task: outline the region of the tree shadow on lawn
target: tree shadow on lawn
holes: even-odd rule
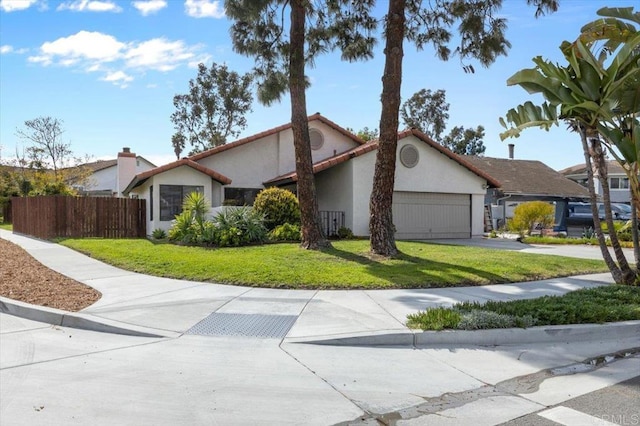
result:
[[[435,261],[417,257],[404,253],[400,253],[397,258],[389,259],[382,258],[378,259],[342,250],[333,247],[323,251],[327,254],[349,261],[357,263],[365,267],[368,273],[380,279],[388,282],[397,288],[434,288],[468,286],[509,283],[510,281],[499,275],[484,270],[457,264]]]

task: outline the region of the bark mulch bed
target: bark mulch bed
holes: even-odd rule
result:
[[[50,307],[73,312],[78,311],[94,303],[101,297],[101,293],[88,286],[56,272],[46,267],[40,263],[20,247],[8,241],[0,239],[0,296],[32,304]]]

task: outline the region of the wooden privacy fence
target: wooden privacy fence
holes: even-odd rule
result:
[[[54,196],[40,196],[36,197],[28,197],[12,198],[13,232],[34,236],[43,239],[62,237],[74,237],[133,238],[146,236],[146,213],[145,200],[122,198],[88,197]]]

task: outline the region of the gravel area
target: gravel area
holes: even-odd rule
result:
[[[89,306],[97,301],[101,296],[100,292],[88,286],[56,272],[46,267],[40,263],[20,247],[8,241],[0,239],[0,296],[32,304],[44,306],[75,312]]]

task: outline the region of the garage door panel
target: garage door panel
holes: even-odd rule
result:
[[[469,238],[471,234],[470,201],[470,195],[464,194],[428,193],[410,192],[394,192],[393,213],[397,239],[425,239],[448,238]]]

